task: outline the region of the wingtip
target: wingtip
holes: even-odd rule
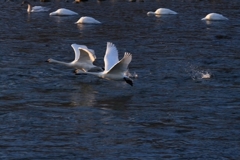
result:
[[[107,47],[115,47],[115,45],[111,42],[107,42]]]
[[[72,47],[78,44],[74,43],[70,45],[72,46]]]
[[[124,52],[126,53],[123,55],[127,57],[132,56],[132,54],[128,52]]]
[[[111,42],[107,42],[107,49],[111,49],[109,50],[114,49],[117,53],[118,51],[116,47],[115,44],[114,44]]]

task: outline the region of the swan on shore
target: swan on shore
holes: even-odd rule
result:
[[[104,70],[100,67],[93,65],[93,61],[94,62],[96,58],[94,50],[87,48],[88,47],[84,45],[72,44],[71,46],[73,49],[75,53],[75,59],[71,62],[69,62],[69,63],[56,60],[55,60],[51,58],[46,61],[49,62],[56,63],[64,65],[68,67],[72,67],[73,68],[82,70],[83,72],[92,71],[100,71]]]
[[[43,12],[51,10],[49,9],[51,8],[40,6],[36,6],[32,7],[30,3],[31,2],[25,1],[23,1],[21,5],[27,4],[28,6],[27,11],[28,13],[33,12]]]
[[[101,22],[91,17],[85,16],[83,17],[82,17],[76,22],[74,23],[76,24],[80,24],[78,23],[83,24],[101,24]]]
[[[168,14],[177,14],[177,12],[171,10],[166,8],[160,8],[155,11],[156,12],[151,11],[147,12],[147,15],[155,15]]]
[[[84,74],[89,74],[97,76],[101,78],[107,79],[110,80],[125,81],[132,86],[133,86],[133,80],[127,76],[128,66],[132,59],[132,55],[129,53],[125,52],[124,56],[119,62],[118,55],[118,51],[114,44],[110,42],[107,42],[107,47],[104,58],[105,70],[101,72],[87,72],[77,71],[76,73],[77,75]]]
[[[215,21],[224,20],[228,20],[228,18],[223,16],[223,15],[216,13],[210,13],[203,18],[200,20],[217,20]]]
[[[49,15],[52,16],[68,16],[73,15],[77,15],[79,14],[75,12],[68,9],[62,8],[59,9],[55,11],[50,13]]]

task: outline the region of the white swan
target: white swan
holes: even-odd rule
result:
[[[129,84],[132,86],[133,86],[133,81],[126,75],[127,69],[128,71],[128,66],[132,59],[132,55],[129,53],[125,52],[124,56],[119,62],[118,55],[118,51],[115,46],[115,45],[109,42],[107,43],[107,47],[104,58],[105,68],[105,70],[101,72],[86,72],[83,74],[91,74],[99,77],[102,78],[110,80],[124,80]],[[75,74],[82,74],[83,72],[79,71]]]
[[[211,13],[207,15],[203,18],[200,20],[218,20],[216,21],[221,20],[227,20],[229,19],[220,14],[216,13]]]
[[[94,65],[93,64],[96,58],[94,51],[94,50],[86,48],[88,47],[84,45],[82,45],[72,44],[71,46],[73,49],[75,53],[75,59],[71,62],[70,63],[59,61],[52,59],[51,58],[47,60],[47,62],[51,62],[65,65],[66,66],[71,67],[77,69],[79,69],[85,72],[90,71],[102,71],[103,69]]]
[[[91,17],[85,16],[83,17],[82,17],[76,22],[74,23],[76,24],[80,23],[93,24],[98,24],[102,23],[97,20]]]
[[[177,12],[171,10],[166,8],[160,8],[158,9],[154,12],[151,11],[147,12],[147,15],[155,15],[168,14],[177,14]]]
[[[23,1],[21,5],[27,4],[28,6],[27,11],[28,13],[33,12],[40,12],[49,11],[50,9],[51,8],[40,6],[36,6],[32,7],[30,3],[31,2],[25,1]]]
[[[59,9],[55,11],[50,13],[49,15],[52,16],[68,16],[73,15],[77,15],[79,14],[75,12],[68,9],[62,8]]]

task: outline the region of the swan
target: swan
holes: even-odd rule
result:
[[[72,3],[74,3],[87,2],[89,0],[74,0],[74,2]]]
[[[80,23],[93,24],[98,24],[102,23],[97,20],[91,17],[85,16],[83,17],[82,17],[76,22],[74,23],[76,24]]]
[[[132,86],[133,86],[133,80],[129,78],[126,73],[128,69],[128,66],[132,59],[132,55],[129,53],[125,52],[124,56],[119,62],[118,55],[118,51],[113,43],[109,42],[107,42],[107,48],[105,53],[104,60],[105,67],[104,71],[100,72],[85,72],[77,71],[76,73],[77,75],[82,74],[89,74],[97,76],[101,78],[107,79],[110,80],[124,80],[129,84]]]
[[[154,12],[151,11],[147,12],[147,15],[154,15],[167,14],[177,14],[177,12],[171,10],[166,8],[160,8],[158,9]]]
[[[77,15],[79,14],[75,12],[68,9],[62,8],[59,9],[55,11],[50,13],[49,15],[52,16],[68,16],[73,15]]]
[[[31,6],[30,2],[26,1],[23,1],[21,5],[27,4],[28,6],[27,10],[28,14],[30,12],[41,12],[48,11],[51,9],[47,7],[37,6],[31,7]]]
[[[229,19],[220,14],[216,13],[211,13],[207,15],[203,18],[200,20],[227,20]]]
[[[77,69],[79,69],[85,72],[90,71],[102,71],[103,69],[94,65],[93,64],[96,58],[94,51],[94,50],[87,48],[88,47],[84,45],[72,44],[71,46],[73,49],[75,53],[75,59],[71,62],[70,63],[59,61],[52,59],[51,58],[46,61],[49,62],[61,64],[63,64],[63,65]]]

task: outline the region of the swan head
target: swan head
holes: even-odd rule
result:
[[[52,62],[54,60],[50,58],[47,60],[45,61],[47,62]]]
[[[29,2],[25,0],[23,2],[22,0],[21,6],[25,4],[29,4],[30,6],[30,2]]]
[[[54,12],[52,12],[48,15],[53,16],[58,15],[58,12],[56,11]]]
[[[126,77],[122,78],[127,82],[125,83],[131,84],[129,85],[133,86],[133,80],[128,77]]]

